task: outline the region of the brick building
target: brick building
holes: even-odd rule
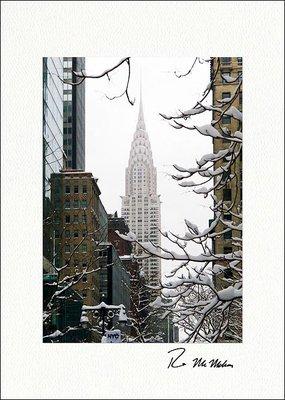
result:
[[[59,268],[68,265],[61,274],[64,279],[68,282],[68,276],[78,279],[78,283],[71,287],[82,296],[84,305],[93,305],[98,303],[100,299],[99,288],[99,275],[98,271],[79,277],[83,270],[92,271],[98,269],[99,264],[98,259],[98,242],[106,240],[106,227],[102,226],[102,205],[100,201],[100,191],[96,180],[91,173],[77,170],[66,170],[51,175],[51,194],[53,210],[54,210],[51,234],[54,244],[53,249],[55,266]]]
[[[222,101],[228,98],[234,97],[236,92],[238,93],[232,103],[232,105],[242,112],[242,57],[219,57],[220,62],[219,71],[215,79],[215,83],[213,87],[213,105],[220,107]],[[231,213],[225,211],[222,216],[224,220],[229,220],[238,225],[241,220],[232,214],[239,214],[242,210],[242,152],[238,145],[236,151],[240,153],[238,158],[231,167],[231,173],[235,175],[235,178],[228,182],[223,189],[216,189],[214,193],[218,201],[222,200],[226,206],[231,208]],[[233,245],[232,236],[241,237],[240,231],[230,231],[218,236],[213,241],[213,249],[216,254],[225,254],[230,253],[240,249]],[[228,135],[232,135],[241,129],[241,122],[234,118],[223,114],[220,124],[219,131],[225,130]],[[214,153],[229,147],[229,141],[225,139],[213,139],[213,147]],[[212,79],[216,72],[218,65],[218,58],[214,58],[211,65],[211,73]],[[215,169],[221,167],[226,161],[225,159],[215,163]],[[229,269],[223,273],[226,279],[232,275],[232,271]],[[213,120],[217,120],[221,114],[213,110]],[[220,222],[217,227],[217,231],[221,231],[225,228]],[[218,284],[222,285],[221,280]],[[226,79],[228,77],[233,79]]]
[[[215,75],[215,83],[213,87],[213,105],[220,107],[222,103],[227,109],[226,103],[227,99],[232,98],[231,104],[238,110],[242,111],[242,57],[221,57],[219,58],[214,58],[211,63],[211,71],[212,79]],[[223,200],[222,220],[229,221],[234,225],[239,225],[241,222],[240,215],[242,212],[242,147],[241,143],[234,143],[234,153],[238,155],[230,170],[230,174],[234,176],[222,189],[216,189],[214,193],[217,198],[217,202]],[[213,241],[213,250],[215,254],[227,254],[234,253],[240,250],[240,240],[242,237],[242,231],[234,229],[215,237]],[[217,341],[226,342],[236,342],[236,337],[242,337],[242,316],[241,299],[231,305],[229,322],[229,326],[223,336]],[[221,119],[219,125],[219,131],[224,134],[233,136],[242,131],[242,122],[237,118],[224,114]],[[238,277],[238,273],[227,264],[223,272],[216,277],[215,284],[218,290],[228,287]],[[230,142],[225,139],[213,139],[213,145],[214,153],[229,148]],[[216,169],[224,165],[230,160],[224,159],[214,164]],[[225,225],[220,222],[215,230],[219,232],[225,229]],[[217,120],[220,116],[219,112],[213,111],[213,120]],[[231,333],[231,327],[233,327],[237,334],[234,338]],[[238,265],[239,269],[242,270],[242,261]],[[220,260],[219,264],[226,264]]]

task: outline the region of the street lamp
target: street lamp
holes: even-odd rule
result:
[[[81,318],[80,317],[80,322],[83,328],[83,329],[87,329],[90,324],[89,321],[89,317],[88,319],[87,313],[86,311],[82,311]]]
[[[100,317],[100,318],[102,322],[102,336],[106,335],[105,334],[105,323],[110,321],[115,315],[118,316],[118,322],[121,323],[127,323],[127,316],[125,311],[125,307],[123,304],[117,305],[119,306],[113,305],[108,305],[104,302],[102,301],[99,305],[95,306],[87,306],[83,305],[82,307],[82,311],[81,320],[83,319],[83,324],[87,323],[86,322],[86,317],[89,323],[89,320],[87,316],[87,311],[89,311],[94,312],[94,316],[96,317]]]

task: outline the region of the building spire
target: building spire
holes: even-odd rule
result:
[[[143,109],[142,96],[142,79],[140,75],[140,99],[139,110],[137,126],[137,130],[141,129],[145,131],[146,129],[144,119]]]

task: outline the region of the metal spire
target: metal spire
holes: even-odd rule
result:
[[[142,82],[141,73],[140,75],[140,101],[139,110],[137,126],[137,130],[139,129],[146,130],[144,119],[143,109],[142,96]]]

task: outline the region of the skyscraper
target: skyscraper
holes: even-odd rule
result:
[[[64,135],[63,140],[64,150],[67,156],[67,167],[72,169],[83,170],[85,169],[85,81],[79,85],[69,85],[65,83],[63,97],[64,102],[63,109],[63,133]],[[72,71],[80,71],[85,69],[85,58],[79,57],[65,57],[63,60],[64,71],[63,76],[65,81],[75,82],[75,77],[72,73]]]
[[[160,245],[161,241],[161,237],[159,231],[161,222],[160,197],[157,193],[157,173],[153,163],[151,148],[145,124],[143,111],[142,98],[140,100],[138,120],[131,147],[128,166],[125,173],[125,196],[122,196],[122,216],[125,220],[131,231],[137,235],[138,241],[143,242],[151,241],[154,245]],[[161,272],[161,262],[159,258],[151,257],[141,262],[141,266],[148,283],[155,285],[159,283]]]
[[[56,173],[64,167],[66,159],[63,149],[63,83],[59,78],[63,79],[63,58],[55,57],[44,57],[43,60],[43,217],[44,221],[51,215],[51,191],[50,178],[52,173]],[[49,227],[49,223],[44,223],[43,232],[43,250],[44,256],[50,261],[52,257],[52,245],[50,237]]]

